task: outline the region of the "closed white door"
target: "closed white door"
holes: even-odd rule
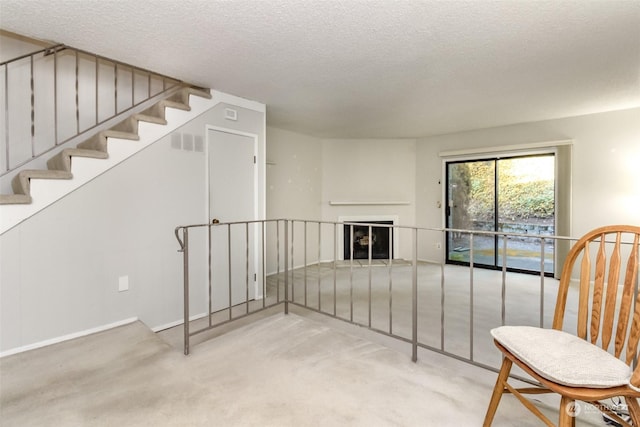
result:
[[[257,218],[256,141],[254,137],[223,130],[209,128],[207,135],[209,181],[209,220],[227,223],[253,220]],[[216,311],[246,302],[255,298],[257,274],[256,267],[258,256],[255,235],[256,226],[252,224],[236,224],[212,227],[210,239],[211,251],[211,273],[212,311]]]

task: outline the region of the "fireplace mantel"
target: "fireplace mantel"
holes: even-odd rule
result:
[[[368,205],[366,206],[387,205],[408,205],[412,204],[408,201],[329,201],[329,205],[334,206],[360,205],[363,206]]]

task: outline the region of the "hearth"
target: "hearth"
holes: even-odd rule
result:
[[[393,227],[381,227],[371,226],[371,236],[369,233],[369,225],[353,225],[353,259],[369,259],[369,249],[371,249],[371,259],[388,259],[393,258]],[[351,225],[344,225],[344,260],[352,259],[350,251],[351,247]],[[348,221],[351,223],[359,223],[389,225],[393,225],[393,221]]]

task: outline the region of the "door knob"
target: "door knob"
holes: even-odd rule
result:
[[[210,222],[213,224],[218,224],[220,223],[219,219],[215,218]]]

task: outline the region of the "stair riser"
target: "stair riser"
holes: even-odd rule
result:
[[[129,118],[111,127],[111,130],[119,131],[129,133],[137,134],[138,130],[138,121],[132,118]]]
[[[52,170],[60,170],[71,171],[71,166],[69,157],[66,154],[64,149],[63,151],[59,153],[55,156],[50,159],[47,163],[48,168]]]
[[[107,152],[107,139],[102,132],[90,139],[77,145],[78,148],[94,150],[100,151]]]

